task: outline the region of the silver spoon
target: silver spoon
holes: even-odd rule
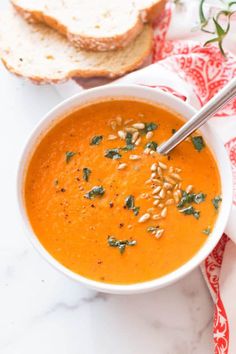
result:
[[[170,151],[191,134],[200,127],[218,111],[226,104],[236,96],[236,78],[234,78],[205,105],[188,121],[169,139],[158,147],[157,152],[164,155],[168,154]]]

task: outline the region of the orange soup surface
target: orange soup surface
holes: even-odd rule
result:
[[[182,143],[167,156],[160,156],[156,151],[157,146],[169,138],[183,123],[177,115],[161,107],[145,102],[128,99],[111,99],[83,107],[64,118],[43,137],[33,153],[26,174],[24,196],[29,220],[36,235],[48,252],[63,265],[78,274],[99,281],[118,284],[129,284],[151,280],[162,276],[175,270],[189,260],[201,247],[212,231],[220,204],[220,181],[216,163],[211,152],[198,132]]]

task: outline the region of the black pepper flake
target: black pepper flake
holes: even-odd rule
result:
[[[120,228],[124,227],[124,223],[120,223],[119,226]]]
[[[171,156],[169,154],[167,157],[168,161],[172,160],[171,159]]]
[[[98,259],[97,264],[102,264],[104,262],[100,260],[99,261]]]
[[[23,62],[23,58],[19,58],[19,61]]]
[[[90,205],[92,206],[90,207],[95,208],[95,205],[93,204]]]
[[[65,188],[61,188],[61,190],[60,191],[64,193],[65,191],[66,193],[66,189]]]
[[[111,208],[113,208],[114,204],[113,202],[109,202],[110,209]]]

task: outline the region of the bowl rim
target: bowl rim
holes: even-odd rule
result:
[[[43,246],[34,232],[30,224],[24,204],[23,191],[25,170],[29,156],[43,132],[50,130],[50,125],[58,121],[74,110],[78,109],[83,105],[87,103],[89,104],[103,99],[122,98],[126,97],[131,99],[142,100],[166,107],[171,110],[181,114],[185,120],[195,113],[195,109],[187,103],[182,101],[170,94],[157,89],[131,84],[110,84],[105,86],[89,89],[78,93],[68,98],[57,105],[44,115],[33,129],[27,138],[20,156],[17,173],[17,194],[18,208],[25,231],[25,233],[33,246],[41,255],[50,264],[61,273],[82,284],[97,291],[108,293],[121,294],[131,294],[147,292],[166,286],[176,281],[186,275],[204,261],[204,260],[214,248],[220,239],[225,229],[231,210],[233,195],[233,183],[230,162],[223,143],[218,136],[207,123],[199,130],[214,154],[220,176],[223,199],[213,231],[201,248],[185,263],[174,271],[155,279],[143,282],[131,284],[117,284],[101,282],[88,278],[74,272],[63,265],[52,256]],[[178,111],[183,111],[187,114],[182,114]],[[141,98],[144,94],[145,98]]]

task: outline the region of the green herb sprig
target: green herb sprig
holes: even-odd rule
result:
[[[105,192],[105,190],[103,186],[96,186],[94,187],[88,192],[83,196],[88,199],[92,199],[96,197],[103,196]]]
[[[87,183],[89,179],[89,177],[92,172],[90,169],[85,167],[84,169],[83,167],[83,178]]]
[[[137,216],[139,213],[140,207],[135,206],[135,202],[134,197],[133,195],[130,195],[125,198],[125,207],[129,208],[128,209],[133,211],[135,216]]]
[[[136,240],[118,240],[113,236],[108,236],[107,241],[109,246],[112,247],[117,247],[119,250],[121,255],[122,254],[124,253],[127,246],[134,246],[138,243],[137,242]]]
[[[90,144],[91,145],[99,145],[103,139],[103,136],[101,135],[97,136],[95,136],[91,139]]]
[[[217,196],[212,199],[212,203],[215,209],[218,210],[219,208],[219,206],[222,200],[222,197],[221,196]]]
[[[236,1],[221,2],[224,4],[224,8],[223,8],[216,13],[214,17],[208,16],[208,18],[205,14],[204,8],[205,0],[201,0],[199,6],[199,16],[201,28],[202,31],[212,34],[214,37],[206,42],[205,42],[204,46],[205,45],[212,43],[218,43],[218,46],[220,51],[225,58],[227,56],[223,47],[223,42],[230,30],[231,21],[231,17],[236,11],[231,9],[235,4],[236,6]],[[223,16],[227,23],[223,27],[220,21]],[[214,29],[209,31],[208,26],[211,21],[212,20],[213,25]]]
[[[72,151],[68,151],[65,153],[65,157],[66,163],[69,163],[73,156],[77,154],[76,153]]]

